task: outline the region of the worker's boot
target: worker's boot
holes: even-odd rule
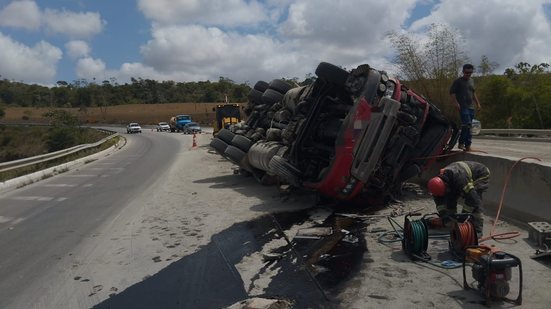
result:
[[[463,150],[465,150],[465,145],[461,143],[459,144],[458,145],[458,149]]]

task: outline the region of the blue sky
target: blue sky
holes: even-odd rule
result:
[[[268,80],[279,77],[302,77],[313,72],[320,61],[327,61],[345,67],[368,63],[374,67],[392,72],[392,49],[385,35],[390,31],[412,32],[421,43],[424,39],[426,26],[432,23],[442,23],[459,30],[463,36],[467,53],[475,65],[483,54],[501,65],[497,69],[502,71],[520,61],[532,63],[550,62],[551,30],[550,22],[551,0],[520,1],[516,0],[398,0],[390,1],[368,0],[107,0],[0,0],[0,74],[3,78],[53,86],[57,80],[72,81],[78,79],[99,80],[114,78],[120,83],[128,82],[131,77],[182,81],[215,80],[222,76],[241,82],[253,83],[260,79]]]

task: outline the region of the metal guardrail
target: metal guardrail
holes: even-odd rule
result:
[[[541,129],[480,129],[480,135],[497,135],[504,136],[521,135],[530,136],[547,137],[551,137],[551,130]]]
[[[23,167],[56,159],[75,153],[79,151],[88,149],[96,147],[113,138],[120,135],[112,131],[106,130],[101,131],[111,132],[112,134],[95,143],[86,144],[78,145],[73,147],[50,153],[17,160],[0,163],[0,172],[3,172]]]

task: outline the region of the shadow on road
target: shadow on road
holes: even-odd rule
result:
[[[97,305],[93,308],[222,308],[249,297],[248,284],[243,281],[235,265],[241,263],[243,258],[261,250],[270,241],[282,237],[279,228],[285,231],[295,224],[300,224],[308,218],[308,209],[297,212],[266,215],[251,221],[234,224],[229,228],[213,236],[210,243],[198,251],[171,264],[156,274],[132,286]],[[253,280],[260,278],[267,269],[278,269],[262,295],[253,295],[258,297],[288,299],[298,308],[310,307],[315,308],[333,307],[333,303],[324,298],[324,292],[311,278],[290,246],[286,245],[277,249],[276,253],[281,255],[281,259],[265,262],[259,271],[252,276]],[[335,278],[329,273],[322,273],[318,278],[322,283],[323,288],[332,289],[342,280],[348,278],[351,272],[357,269],[366,247],[359,247],[352,259],[338,262],[348,266],[345,268],[339,267],[340,271]],[[308,246],[294,245],[301,256],[311,250],[311,242]],[[340,254],[346,253],[350,255],[350,250],[342,248]]]

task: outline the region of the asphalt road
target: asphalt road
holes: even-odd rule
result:
[[[183,148],[176,135],[145,132],[141,134],[126,135],[128,143],[123,150],[99,161],[90,163],[77,170],[67,172],[0,196],[0,308],[9,308],[12,300],[25,297],[26,288],[33,282],[43,277],[48,270],[63,257],[70,256],[73,249],[84,239],[91,237],[98,226],[116,215],[145,189],[151,186],[170,166]]]

